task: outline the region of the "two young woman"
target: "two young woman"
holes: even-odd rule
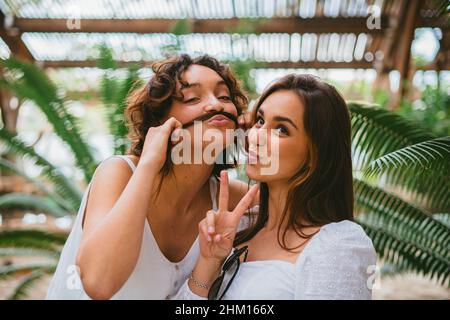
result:
[[[334,88],[310,76],[290,75],[276,82],[262,95],[253,111],[253,125],[249,139],[249,155],[254,161],[246,166],[248,177],[259,182],[259,202],[256,187],[250,188],[238,181],[229,181],[225,171],[230,165],[201,163],[172,165],[169,160],[171,139],[183,125],[205,115],[223,112],[238,117],[248,102],[228,67],[205,55],[194,59],[183,55],[164,62],[154,68],[155,73],[149,83],[130,97],[127,113],[134,143],[129,157],[111,157],[99,166],[85,194],[73,229],[65,246],[47,298],[62,299],[135,299],[202,298],[213,292],[213,298],[221,296],[229,284],[224,298],[237,299],[370,298],[367,268],[375,263],[375,253],[371,242],[360,227],[353,222],[353,197],[350,147],[350,121],[346,104]],[[234,246],[249,254],[230,282],[228,269],[222,286],[213,283]],[[226,129],[235,129],[235,122],[216,116],[203,122],[202,130],[216,129],[226,139]],[[262,155],[255,152],[263,144],[267,145],[271,159],[279,160],[279,170],[271,175],[263,175]],[[260,203],[255,222],[244,215],[245,210]],[[219,173],[221,186],[218,206],[216,205]],[[205,142],[193,140],[192,144],[206,148]],[[276,139],[278,149],[270,150]],[[237,266],[236,259],[227,265]],[[186,130],[194,131],[195,124]],[[263,139],[262,132],[270,132]]]

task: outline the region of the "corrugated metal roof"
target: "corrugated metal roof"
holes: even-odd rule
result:
[[[72,18],[70,17],[112,19],[116,18],[125,19],[148,18],[178,19],[183,18],[210,19],[220,18],[245,17],[283,17],[298,16],[304,18],[310,18],[318,16],[336,17],[338,16],[349,17],[368,16],[368,7],[374,4],[382,7],[384,0],[150,0],[43,0],[39,1],[27,0],[1,0],[1,8],[4,12],[11,13],[18,17],[27,18]]]
[[[5,59],[9,57],[10,55],[10,50],[6,43],[0,38],[0,59]]]
[[[46,61],[67,60],[74,60],[79,61],[96,59],[98,53],[97,46],[102,43],[112,48],[116,59],[123,61],[157,60],[163,58],[163,49],[167,46],[179,44],[181,51],[192,54],[200,53],[206,51],[217,58],[230,60],[237,59],[245,60],[250,59],[264,62],[299,61],[350,62],[363,60],[372,40],[371,35],[361,34],[323,34],[317,35],[312,33],[298,34],[251,34],[247,35],[235,34],[190,34],[178,36],[171,34],[143,34],[121,33],[23,33],[22,38],[36,60]]]

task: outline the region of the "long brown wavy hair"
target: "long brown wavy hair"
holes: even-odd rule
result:
[[[246,109],[248,101],[238,81],[228,66],[220,62],[216,59],[208,55],[204,55],[193,58],[186,54],[178,55],[152,65],[152,69],[154,73],[147,84],[131,93],[127,99],[127,105],[125,111],[126,120],[129,131],[128,136],[132,143],[131,147],[128,153],[137,156],[141,155],[145,140],[146,135],[150,127],[154,127],[162,125],[163,119],[168,113],[174,99],[183,99],[182,94],[176,91],[177,82],[183,85],[186,83],[182,80],[183,73],[192,65],[199,65],[207,67],[216,72],[224,81],[230,92],[230,98],[236,107],[238,115],[242,114],[242,111]],[[214,165],[213,171],[213,175],[217,177],[221,170],[227,169],[236,166],[223,161]],[[172,163],[170,159],[170,143],[167,152],[166,162],[161,170],[163,176],[168,174],[172,167]]]
[[[301,169],[290,178],[290,186],[285,207],[282,213],[282,222],[278,229],[278,242],[282,248],[291,251],[299,247],[287,247],[286,242],[286,234],[289,229],[294,230],[301,238],[308,239],[314,235],[306,235],[303,231],[306,226],[322,226],[329,223],[345,220],[353,220],[353,188],[351,152],[351,126],[349,110],[345,101],[334,87],[320,80],[315,76],[303,74],[290,74],[281,78],[272,84],[263,93],[257,102],[252,113],[254,124],[258,109],[268,96],[275,92],[282,90],[288,90],[298,94],[304,106],[303,124],[308,138],[307,157]],[[260,207],[256,220],[251,227],[238,233],[235,240],[235,246],[248,241],[264,227],[268,219],[268,208],[269,190],[266,183],[260,183]],[[281,226],[287,218],[287,225],[281,237]]]

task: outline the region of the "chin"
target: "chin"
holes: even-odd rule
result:
[[[265,183],[271,181],[274,177],[275,176],[265,175],[261,174],[261,165],[257,163],[255,164],[247,164],[246,167],[246,173],[248,177],[252,180]]]
[[[248,177],[252,180],[263,183],[279,182],[284,181],[289,181],[290,177],[291,177],[296,173],[285,170],[279,171],[270,174],[266,172],[270,168],[257,163],[255,164],[246,164],[246,173]]]

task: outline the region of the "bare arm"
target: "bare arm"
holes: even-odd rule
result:
[[[77,264],[80,269],[80,277],[86,292],[92,299],[109,299],[121,288],[133,271],[138,259],[142,242],[144,226],[150,203],[150,197],[154,183],[160,168],[164,162],[168,140],[171,133],[175,127],[180,126],[179,122],[172,118],[160,127],[150,129],[146,137],[144,149],[135,173],[132,175],[127,165],[121,159],[111,159],[102,164],[97,171],[93,181],[85,216],[83,236],[77,257]]]

